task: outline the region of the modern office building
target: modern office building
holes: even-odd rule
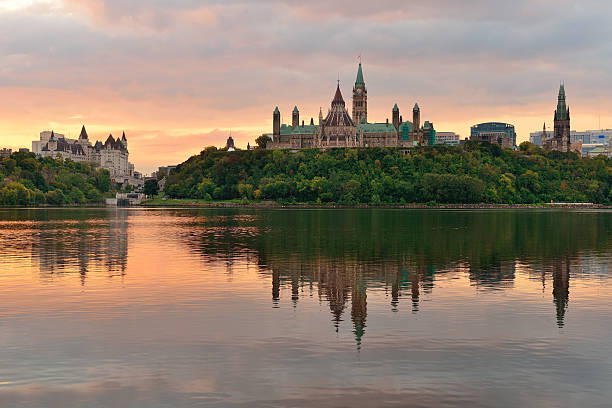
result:
[[[503,147],[512,148],[516,147],[516,136],[515,127],[511,124],[496,122],[489,122],[485,123],[481,123],[471,127],[470,141],[480,141],[498,144]]]
[[[439,145],[443,145],[456,146],[460,144],[460,136],[454,132],[436,132],[435,140],[435,144]]]

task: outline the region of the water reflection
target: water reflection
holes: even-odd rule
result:
[[[517,264],[527,271],[540,269],[543,288],[548,277],[553,283],[552,297],[555,307],[558,327],[563,328],[569,301],[570,266],[586,275],[592,271],[582,265],[582,260],[602,257],[600,264],[610,252],[612,226],[610,213],[582,211],[395,211],[323,210],[242,212],[220,210],[215,212],[175,213],[179,217],[190,217],[190,234],[183,237],[187,245],[208,261],[225,260],[229,263],[242,258],[256,259],[264,275],[270,274],[273,305],[278,306],[283,285],[290,288],[292,304],[297,304],[301,292],[316,287],[319,297],[328,303],[332,316],[332,323],[337,331],[349,307],[357,344],[361,344],[367,321],[367,290],[383,288],[391,293],[391,310],[398,311],[401,297],[410,296],[412,312],[419,312],[421,293],[432,294],[438,274],[467,274],[472,285],[479,290],[512,290],[517,272]]]
[[[612,332],[605,323],[612,306],[608,288],[612,245],[612,214],[607,212],[557,211],[488,211],[164,210],[0,210],[0,328],[0,406],[50,407],[85,406],[267,407],[316,406],[572,406],[577,401],[594,407],[612,397],[608,389]]]
[[[223,262],[230,274],[234,262],[241,261],[258,265],[260,274],[270,280],[273,306],[279,307],[282,287],[288,287],[295,308],[302,292],[316,293],[329,306],[332,324],[337,332],[349,309],[356,342],[360,346],[367,324],[367,291],[383,289],[390,297],[390,309],[398,313],[401,300],[408,296],[413,314],[419,312],[422,294],[433,294],[437,275],[466,274],[471,284],[479,290],[512,290],[518,265],[533,276],[538,270],[544,291],[548,280],[552,280],[552,293],[558,326],[563,328],[569,303],[570,276],[603,272],[607,275],[607,256],[611,247],[612,217],[607,212],[527,211],[472,212],[468,211],[372,211],[352,210],[340,211],[318,210],[268,211],[231,210],[173,210],[163,214],[170,217],[163,226],[171,225],[176,236],[207,263]],[[32,261],[37,263],[42,279],[51,279],[55,276],[78,274],[83,286],[90,271],[104,272],[110,277],[124,277],[127,269],[129,217],[143,217],[143,212],[102,209],[67,212],[47,211],[3,210],[0,235],[6,253],[21,257],[24,250],[29,249]]]
[[[48,280],[56,276],[78,274],[83,286],[90,271],[98,272],[105,271],[109,277],[124,276],[126,272],[128,253],[128,211],[102,210],[75,211],[69,218],[65,217],[66,212],[26,210],[3,211],[0,221],[0,238],[4,245],[4,250],[11,255],[21,258],[24,251],[29,251],[32,262],[36,264],[42,279]]]

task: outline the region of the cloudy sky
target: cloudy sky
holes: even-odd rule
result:
[[[385,121],[396,102],[406,118],[416,101],[422,108],[422,120],[433,121],[438,131],[456,131],[463,137],[468,136],[470,125],[484,121],[506,121],[516,124],[519,140],[527,140],[529,132],[540,129],[544,121],[551,125],[560,80],[565,81],[574,130],[612,127],[611,97],[612,91],[612,4],[607,0],[460,0],[377,0],[298,1],[284,0],[0,0],[0,147],[29,146],[41,130],[53,130],[75,137],[84,123],[93,139],[127,131],[132,162],[147,173],[157,166],[178,163],[209,145],[223,145],[230,131],[240,147],[271,128],[271,113],[277,104],[286,120],[297,103],[303,119],[318,116],[319,106],[326,111],[333,95],[338,74],[347,103],[355,77],[358,54],[362,55],[369,100],[369,120]]]

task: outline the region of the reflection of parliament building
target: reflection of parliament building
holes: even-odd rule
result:
[[[404,121],[397,104],[393,108],[391,114],[392,118],[391,122],[368,122],[368,108],[367,90],[363,75],[362,67],[360,62],[353,91],[352,112],[348,112],[341,92],[339,82],[329,110],[326,116],[320,111],[317,125],[311,117],[309,125],[300,120],[300,113],[297,106],[293,109],[291,124],[282,124],[281,113],[277,106],[273,113],[273,130],[272,134],[267,134],[271,139],[267,147],[273,149],[329,148],[334,147],[403,147],[435,143],[435,131],[432,123],[426,121],[421,125],[419,105],[415,104],[412,114],[412,122]]]
[[[325,300],[329,304],[333,326],[338,331],[341,323],[349,312],[357,347],[360,349],[362,338],[365,333],[367,318],[367,289],[374,287],[384,287],[390,289],[392,311],[397,311],[400,299],[405,294],[409,294],[412,301],[412,311],[417,312],[419,308],[420,296],[421,291],[430,292],[433,287],[435,270],[430,267],[413,265],[403,268],[394,263],[389,263],[377,265],[366,265],[355,262],[341,262],[324,259],[314,259],[308,263],[279,265],[272,265],[272,295],[273,301],[276,305],[281,299],[281,287],[286,286],[291,288],[291,300],[295,305],[299,300],[301,290],[305,287],[312,289],[314,283],[320,301]]]

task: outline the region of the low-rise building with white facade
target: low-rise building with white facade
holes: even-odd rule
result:
[[[435,144],[440,145],[458,146],[460,143],[460,136],[457,134],[453,132],[436,132],[435,143]]]

